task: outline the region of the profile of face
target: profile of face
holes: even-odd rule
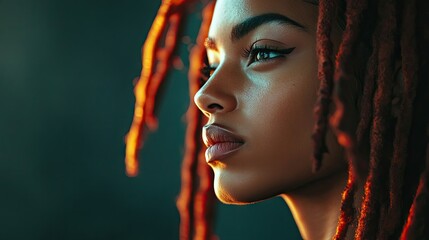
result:
[[[222,202],[238,204],[258,201],[282,194],[288,194],[334,174],[346,171],[346,163],[342,156],[342,151],[331,132],[329,132],[327,142],[330,153],[325,156],[321,171],[312,173],[312,158],[313,144],[311,137],[314,122],[313,109],[316,101],[319,82],[317,77],[316,30],[318,10],[317,6],[302,0],[217,0],[207,43],[207,49],[209,64],[213,69],[209,78],[195,96],[194,100],[200,110],[209,118],[205,134],[209,146],[205,157],[215,173],[215,193]]]

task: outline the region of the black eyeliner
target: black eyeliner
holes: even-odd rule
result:
[[[252,46],[251,49],[245,49],[243,53],[243,57],[248,58],[249,58],[247,65],[248,66],[255,62],[254,60],[257,54],[261,52],[273,52],[279,54],[286,55],[291,53],[295,48],[295,47],[283,49],[274,48],[267,45],[263,46]]]

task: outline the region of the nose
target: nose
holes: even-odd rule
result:
[[[213,114],[220,114],[230,112],[236,109],[237,105],[236,92],[231,80],[221,76],[219,70],[210,77],[210,78],[199,90],[194,97],[194,102],[203,113],[208,117]]]

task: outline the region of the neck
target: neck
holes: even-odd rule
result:
[[[303,239],[308,240],[315,240],[332,239],[335,233],[340,213],[341,201],[341,196],[347,181],[347,175],[346,171],[342,171],[318,180],[282,196],[290,208]]]

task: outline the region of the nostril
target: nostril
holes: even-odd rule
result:
[[[218,109],[221,110],[224,108],[219,104],[215,103],[211,103],[213,104],[208,105],[208,109],[212,109],[210,110],[214,109]]]

